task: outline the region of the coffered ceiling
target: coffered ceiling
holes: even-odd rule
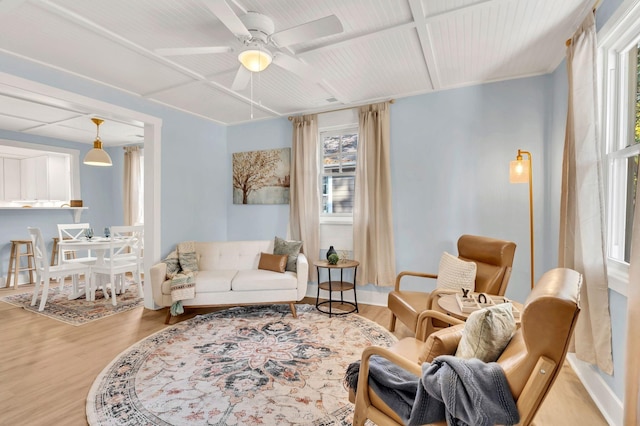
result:
[[[226,125],[303,113],[322,111],[482,83],[543,74],[553,71],[565,56],[565,42],[594,5],[593,0],[192,0],[0,0],[0,51],[54,67]],[[0,128],[91,143],[96,129],[89,119],[93,111],[69,109],[5,91],[0,84]],[[240,21],[249,12],[257,12],[271,19],[276,33],[334,14],[343,30],[318,37],[302,30],[288,41],[270,37],[265,47],[274,57],[273,63],[263,72],[250,74],[245,86],[234,84],[239,68],[238,55],[245,47],[241,37],[229,25]],[[100,128],[105,144],[141,141],[142,127],[115,122]],[[218,46],[217,53],[168,56],[156,49]]]

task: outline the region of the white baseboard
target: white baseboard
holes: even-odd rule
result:
[[[573,353],[568,353],[566,358],[574,371],[583,384],[596,405],[610,426],[623,426],[623,404],[602,378],[594,369],[591,365],[578,359]]]
[[[356,294],[358,303],[379,306],[387,306],[387,292],[371,291],[357,287],[356,289],[357,293]],[[318,284],[308,283],[306,296],[312,298],[317,298]],[[343,296],[346,301],[354,302],[354,292],[350,290],[344,292]],[[320,294],[320,298],[327,299],[329,295],[327,291],[321,290]],[[339,297],[338,292],[333,292],[332,298],[336,298]]]

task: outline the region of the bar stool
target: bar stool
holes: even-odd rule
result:
[[[57,265],[58,261],[58,247],[59,237],[53,237],[53,244],[51,258],[50,265],[53,266]],[[68,251],[65,253],[66,259],[75,259],[76,257],[76,252],[74,251]]]
[[[9,288],[11,284],[11,279],[12,273],[14,278],[14,289],[18,288],[19,273],[23,271],[29,271],[29,282],[24,284],[36,284],[32,273],[35,269],[35,260],[32,242],[31,240],[10,240],[11,244],[11,248],[8,271],[7,273],[6,288]],[[27,256],[27,267],[22,267],[21,262],[21,257]],[[21,248],[23,245],[26,251],[22,253]]]

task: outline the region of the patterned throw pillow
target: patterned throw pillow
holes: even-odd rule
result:
[[[288,257],[286,268],[286,271],[297,272],[297,259],[302,247],[303,243],[302,241],[288,241],[280,238],[276,236],[274,242],[274,254],[282,255],[286,254]]]
[[[455,356],[467,359],[473,358],[477,358],[485,362],[495,362],[508,344],[516,330],[516,323],[513,316],[511,303],[504,303],[475,311],[470,314],[464,326],[462,338],[456,351]]]
[[[178,256],[181,268],[184,273],[194,272],[198,272],[198,267],[197,258],[194,241],[188,241],[186,242],[182,242],[178,244]]]
[[[174,250],[161,262],[167,264],[166,277],[168,279],[172,279],[180,270],[180,265],[177,252],[178,251]]]
[[[280,255],[271,254],[265,253],[261,253],[259,261],[258,269],[267,270],[281,273],[285,273],[286,264],[288,260],[288,256],[286,254]]]
[[[444,251],[440,261],[436,286],[439,289],[461,290],[462,288],[471,289],[472,293],[475,289],[475,282],[477,266],[474,262],[464,261]]]

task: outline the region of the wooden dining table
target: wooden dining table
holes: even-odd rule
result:
[[[59,250],[90,250],[94,252],[96,257],[96,261],[95,264],[101,266],[105,264],[105,253],[110,247],[113,240],[115,247],[120,247],[126,244],[126,239],[111,238],[103,237],[94,237],[90,239],[85,238],[69,240],[65,240],[58,242]],[[80,298],[86,294],[85,288],[81,288],[77,282],[68,297],[69,300]],[[85,277],[85,283],[89,281],[91,277]]]

